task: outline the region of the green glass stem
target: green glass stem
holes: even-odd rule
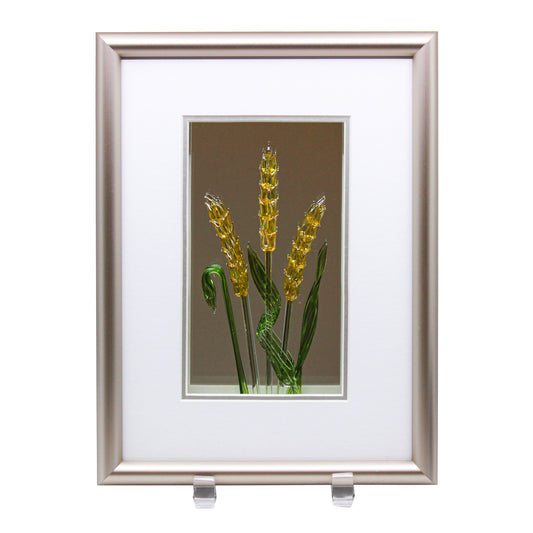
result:
[[[242,308],[243,315],[248,348],[248,352],[250,364],[252,380],[252,389],[255,394],[259,394],[259,382],[258,363],[253,332],[253,328],[250,307],[248,296],[246,296],[241,298]]]
[[[291,319],[292,305],[292,301],[287,300],[285,310],[284,325],[282,343],[282,350],[286,352],[288,350],[288,346],[290,326]],[[300,388],[301,391],[301,387],[292,387],[289,389],[290,393],[298,393]],[[279,386],[278,388],[278,394],[279,392]]]
[[[287,300],[286,302],[284,322],[284,326],[282,343],[282,347],[283,351],[287,351],[291,318],[292,305],[292,301]]]
[[[204,296],[209,306],[216,310],[216,294],[214,284],[209,275],[216,274],[221,282],[226,311],[235,358],[240,392],[242,394],[248,394],[248,389],[240,352],[232,307],[226,279],[223,269],[218,265],[212,265],[204,270],[202,278],[202,284],[204,292]]]
[[[272,251],[265,251],[265,268],[266,272],[265,279],[266,284],[265,291],[266,297],[265,308],[268,313],[269,306],[271,303],[271,281],[272,259]],[[272,367],[270,361],[267,356],[266,361],[266,393],[269,394],[273,393],[272,388],[273,374]]]

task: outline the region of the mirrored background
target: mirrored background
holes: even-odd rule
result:
[[[300,343],[303,310],[315,277],[318,250],[326,240],[328,244],[327,262],[319,292],[319,311],[316,332],[302,371],[302,394],[340,394],[342,390],[342,308],[343,286],[341,275],[343,255],[343,191],[345,128],[345,119],[317,120],[222,120],[201,118],[188,120],[189,178],[189,307],[188,394],[239,394],[234,354],[219,279],[214,279],[217,291],[217,310],[214,316],[202,294],[201,277],[206,266],[218,263],[226,272],[244,371],[250,385],[250,368],[240,300],[234,295],[226,263],[216,231],[210,223],[203,195],[210,193],[219,197],[229,209],[245,258],[247,243],[264,259],[260,244],[258,209],[260,172],[259,167],[263,148],[270,142],[277,155],[278,166],[279,213],[276,250],[272,253],[272,278],[281,293],[282,308],[274,329],[281,339],[283,332],[285,297],[283,291],[284,272],[293,240],[311,202],[325,195],[327,208],[307,261],[299,296],[292,306],[289,350],[296,360]],[[249,297],[253,325],[255,330],[264,311],[264,304],[250,276]],[[264,387],[266,376],[266,356],[260,345],[256,342],[260,381]]]

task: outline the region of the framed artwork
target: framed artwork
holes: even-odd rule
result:
[[[192,484],[194,476],[213,476],[217,484],[270,484],[331,483],[334,473],[352,473],[356,483],[437,483],[437,37],[436,33],[379,33],[97,34],[98,480],[99,484]]]

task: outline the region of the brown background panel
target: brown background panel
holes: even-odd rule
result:
[[[315,337],[303,369],[303,384],[339,384],[341,379],[341,297],[342,170],[344,123],[334,122],[192,122],[190,127],[191,177],[191,314],[190,375],[192,384],[220,384],[237,383],[233,351],[219,281],[215,278],[218,308],[215,317],[204,301],[201,288],[201,275],[205,267],[215,263],[224,267],[228,279],[245,372],[250,380],[247,348],[244,333],[240,299],[234,296],[225,261],[214,228],[210,225],[203,197],[206,192],[218,195],[229,209],[245,255],[248,241],[264,261],[264,253],[260,250],[258,227],[259,166],[262,149],[269,139],[277,153],[279,168],[279,209],[277,246],[273,256],[273,278],[282,296],[282,309],[275,328],[281,338],[284,313],[283,277],[288,254],[298,226],[312,201],[325,194],[327,209],[308,258],[299,297],[293,304],[289,349],[296,359],[300,339],[301,319],[307,296],[314,280],[317,253],[324,240],[328,241],[327,265],[320,288],[319,318]],[[255,329],[264,308],[250,276],[249,294]],[[265,354],[256,342],[261,382],[265,384]]]

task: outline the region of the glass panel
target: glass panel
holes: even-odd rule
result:
[[[188,276],[189,312],[186,327],[188,336],[187,365],[187,396],[240,395],[245,398],[258,394],[273,398],[341,395],[343,379],[343,324],[344,198],[344,153],[346,118],[227,119],[202,117],[187,119],[188,149]]]

